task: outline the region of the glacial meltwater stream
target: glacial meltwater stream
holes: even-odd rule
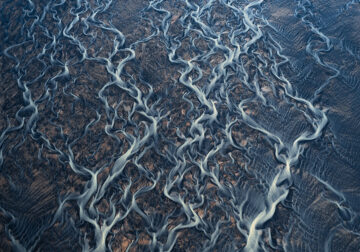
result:
[[[360,0],[153,0],[3,0],[0,4],[0,64],[1,68],[0,127],[0,251],[242,251],[249,252],[266,251],[353,252],[360,251],[360,61]]]

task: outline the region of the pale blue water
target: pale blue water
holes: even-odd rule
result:
[[[1,94],[0,101],[0,251],[335,251],[360,251],[360,128],[360,34],[360,1],[232,1],[228,0],[190,1],[161,0],[145,1],[136,0],[20,1],[1,2],[0,37]]]

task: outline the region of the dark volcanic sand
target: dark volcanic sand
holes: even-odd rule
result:
[[[0,3],[0,231],[0,251],[302,251],[360,251],[360,1],[315,0],[311,1],[260,0],[254,1],[209,0],[205,1],[77,0],[29,1],[9,0]]]

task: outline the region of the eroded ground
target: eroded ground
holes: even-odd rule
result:
[[[228,0],[188,1],[163,0],[143,1],[95,1],[89,0],[67,1],[5,1],[1,3],[0,84],[0,246],[3,251],[293,251],[360,251],[360,174],[358,165],[360,160],[360,99],[359,83],[360,39],[357,29],[360,11],[359,1],[232,1]]]

